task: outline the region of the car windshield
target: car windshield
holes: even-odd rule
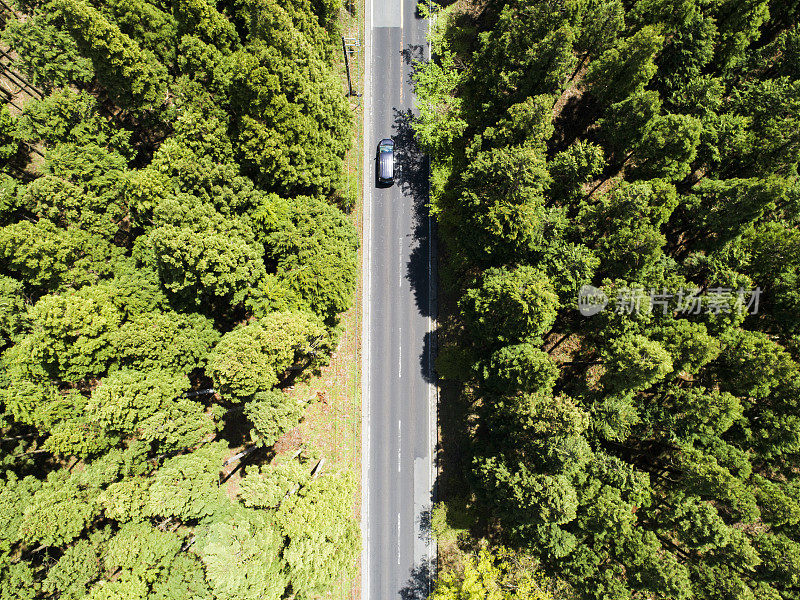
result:
[[[393,148],[389,145],[381,145],[380,147],[380,151],[383,152],[391,152]]]

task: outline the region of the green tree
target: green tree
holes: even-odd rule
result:
[[[741,397],[765,398],[778,386],[799,374],[798,367],[783,347],[773,341],[764,333],[741,330],[732,330],[723,340],[722,351],[715,365],[715,369],[722,389]]]
[[[683,371],[692,374],[697,373],[702,367],[717,357],[721,351],[719,341],[709,334],[705,325],[682,319],[677,319],[652,330],[652,337],[662,345],[672,358],[676,373]]]
[[[309,309],[324,319],[332,318],[350,307],[356,282],[358,237],[352,224],[338,209],[325,202],[312,198],[299,197],[288,206],[287,214],[263,236],[266,249],[266,257],[276,264],[276,277],[299,302],[300,308]]]
[[[521,266],[514,269],[489,269],[483,273],[478,286],[467,290],[458,304],[465,322],[475,339],[488,347],[536,340],[546,332],[555,320],[558,300],[547,277],[533,267]]]
[[[205,365],[209,352],[219,339],[219,334],[208,319],[198,314],[161,312],[152,311],[135,315],[112,334],[111,338],[116,354],[116,361],[119,365],[145,371],[162,370],[183,374],[188,374],[194,369]]]
[[[53,16],[44,6],[42,10],[36,11],[25,19],[9,19],[2,34],[3,40],[12,48],[16,49],[18,54],[14,62],[15,66],[36,86],[41,86],[48,90],[72,83],[76,84],[88,82],[92,79],[94,72],[91,61],[80,55],[77,44],[71,36],[57,27],[53,21]]]
[[[678,463],[683,473],[686,490],[703,498],[714,499],[726,506],[731,511],[732,516],[746,523],[752,522],[759,517],[759,510],[753,493],[742,480],[738,478],[726,467],[720,464],[716,458],[691,447],[684,446],[678,458]]]
[[[732,113],[744,117],[749,121],[743,144],[734,148],[726,157],[725,170],[733,176],[749,177],[758,174],[788,174],[797,162],[800,149],[800,138],[797,134],[798,118],[798,108],[800,101],[800,81],[795,81],[787,77],[750,82],[737,89],[732,100]],[[741,152],[734,152],[741,147]]]
[[[641,335],[626,334],[611,341],[608,348],[604,350],[605,366],[604,385],[610,390],[636,390],[645,389],[662,380],[674,371],[672,358],[662,345]]]
[[[207,579],[215,598],[229,599],[258,598],[265,600],[278,600],[283,597],[287,586],[286,561],[280,554],[284,541],[282,533],[267,513],[239,507],[234,510],[225,518],[210,525],[198,537],[195,547],[205,567]]]
[[[540,151],[544,151],[546,139],[552,135],[554,128],[552,122],[552,105],[555,99],[554,95],[546,94],[539,94],[526,99],[509,107],[504,118],[497,122],[495,126],[487,127],[482,134],[484,147],[488,145],[497,146],[505,146],[520,145]]]
[[[112,335],[122,322],[122,314],[113,301],[114,288],[105,284],[87,286],[75,292],[44,296],[31,308],[30,315],[32,321],[36,324],[31,335],[36,354],[51,374],[69,381],[75,381],[92,376],[102,376],[115,357],[111,343]]]
[[[660,230],[680,202],[675,188],[665,181],[656,179],[648,182],[622,183],[614,187],[595,204],[584,207],[576,219],[587,236],[595,238],[599,256],[604,257],[600,270],[613,276],[633,278],[653,270],[662,258],[665,238]]]
[[[634,153],[635,165],[632,170],[634,177],[653,178],[658,177],[673,181],[682,179],[690,173],[692,163],[695,159],[701,133],[701,122],[693,116],[668,114],[651,120],[637,149]]]
[[[43,590],[49,593],[58,594],[63,598],[79,600],[87,595],[89,585],[100,575],[100,559],[97,546],[93,545],[86,539],[81,539],[67,549],[54,566],[49,567],[46,577],[43,582]]]
[[[191,80],[186,79],[188,89],[200,95],[204,92],[209,92],[222,98],[226,98],[230,83],[230,76],[224,54],[215,46],[207,44],[195,35],[184,35],[180,38],[177,53],[177,62],[178,68],[185,78],[191,78]],[[199,83],[201,87],[199,91],[196,86]],[[187,82],[192,81],[193,85]]]
[[[601,136],[607,146],[616,157],[618,162],[622,162],[629,154],[637,149],[649,126],[661,112],[662,102],[657,92],[646,90],[640,90],[631,94],[621,101],[611,104],[604,113],[604,117],[598,122]]]
[[[206,43],[211,45],[224,52],[235,50],[239,44],[239,39],[234,24],[223,14],[217,10],[214,3],[207,0],[179,0],[175,5],[175,13],[178,23],[180,35],[195,35]]]
[[[115,23],[123,33],[127,35],[135,41],[145,50],[152,51],[165,66],[171,66],[175,60],[175,40],[178,36],[175,18],[165,6],[158,7],[153,3],[143,0],[126,1],[122,0],[110,0],[102,4],[101,8]]]
[[[481,37],[465,83],[468,90],[466,107],[473,122],[480,122],[482,126],[491,125],[509,106],[522,102],[531,95],[559,93],[574,69],[576,58],[573,50],[575,30],[562,10],[555,6],[514,1],[502,5],[497,23]]]
[[[275,516],[287,541],[283,555],[287,564],[287,571],[292,588],[301,599],[313,598],[330,589],[337,580],[353,574],[356,558],[360,548],[359,526],[351,516],[355,482],[351,473],[347,471],[340,473],[327,473],[314,478],[282,502]]]
[[[743,2],[735,2],[727,0],[718,5],[718,18],[720,34],[720,42],[717,47],[715,59],[723,68],[733,66],[741,59],[746,48],[757,38],[760,27],[768,17],[770,1],[762,0],[750,0]]]
[[[746,231],[742,240],[742,245],[749,254],[743,270],[766,292],[759,299],[763,311],[787,333],[796,331],[799,323],[797,317],[800,310],[798,293],[800,286],[798,267],[800,263],[800,234],[795,230],[779,223],[769,222]]]
[[[150,52],[142,50],[137,43],[123,33],[97,10],[81,0],[52,0],[52,8],[74,37],[81,52],[91,59],[98,78],[121,105],[127,108],[149,108],[161,105],[165,100],[166,69]]]
[[[719,246],[741,235],[747,228],[764,214],[774,210],[785,193],[785,183],[778,178],[748,179],[729,178],[721,180],[705,180],[696,185],[693,190],[697,196],[687,203],[694,211],[695,228],[700,230],[698,237],[705,235],[709,238],[704,244],[710,246]]]
[[[496,549],[481,548],[477,553],[465,556],[458,566],[441,573],[431,596],[432,600],[527,600],[552,600],[553,596],[547,590],[549,581],[535,567],[535,561],[529,557],[501,547]]]
[[[3,352],[1,361],[3,378],[0,394],[4,412],[11,415],[19,422],[38,426],[42,421],[41,411],[46,411],[50,405],[59,398],[58,388],[51,380],[36,354],[31,336],[23,336]]]
[[[108,206],[98,197],[63,179],[47,175],[37,179],[26,187],[20,195],[20,202],[40,219],[48,219],[55,224],[65,228],[73,225],[92,234],[109,238],[119,229],[114,221],[117,216],[117,206]]]
[[[174,533],[163,531],[146,522],[125,524],[109,542],[103,554],[103,563],[106,569],[113,573],[119,571],[119,577],[123,580],[142,581],[150,585],[165,577],[172,566],[174,560],[181,548],[182,539]]]
[[[5,165],[18,154],[20,148],[20,144],[17,119],[13,117],[9,111],[7,106],[3,106],[0,112],[0,165]]]
[[[597,57],[614,45],[619,34],[624,29],[625,21],[625,8],[620,0],[602,0],[588,4],[586,11],[583,15],[578,34],[575,43],[576,50],[592,57]]]
[[[527,343],[503,347],[491,355],[483,371],[484,380],[487,387],[502,394],[511,394],[517,391],[531,393],[543,389],[552,388],[558,375],[558,369],[546,353]]]
[[[546,224],[543,193],[550,183],[542,155],[532,148],[500,148],[477,153],[461,176],[458,192],[441,207],[440,221],[442,230],[458,249],[462,249],[462,260],[487,265],[502,264],[514,256],[523,255],[545,236]]]
[[[125,433],[133,433],[141,421],[155,413],[162,405],[175,399],[189,387],[187,377],[156,371],[145,373],[126,369],[114,372],[103,379],[99,386],[93,390],[91,398],[85,409],[92,415],[92,420],[109,430]]]
[[[8,341],[12,336],[21,332],[27,320],[26,310],[26,306],[23,283],[17,279],[0,275],[0,350],[5,344],[3,340]]]
[[[656,61],[658,68],[654,81],[655,85],[664,93],[665,99],[672,100],[673,94],[679,94],[689,81],[698,76],[713,61],[715,48],[719,41],[718,28],[713,15],[704,4],[691,0],[678,3],[653,0],[639,3],[631,10],[633,20],[642,25],[662,25],[665,43]]]
[[[210,297],[230,298],[235,303],[241,303],[249,294],[248,288],[263,275],[264,269],[259,252],[245,240],[228,232],[214,231],[206,233],[194,231],[188,228],[165,225],[153,230],[147,238],[153,249],[155,265],[166,288],[191,303],[201,304]]]
[[[119,443],[119,438],[112,432],[105,432],[100,424],[92,420],[86,410],[87,400],[84,396],[74,391],[64,394],[60,394],[52,399],[50,403],[40,406],[34,416],[43,431],[49,434],[43,445],[43,449],[63,457],[75,456],[85,459],[100,455]]]
[[[338,81],[312,45],[293,26],[288,16],[281,17],[280,27],[275,28],[270,43],[256,40],[232,56],[231,102],[236,118],[234,125],[237,156],[247,173],[268,190],[285,194],[312,193],[326,194],[339,187],[343,156],[349,145],[347,132],[350,122],[349,111]]]
[[[62,230],[49,220],[40,220],[35,223],[25,220],[0,228],[0,255],[5,264],[5,273],[24,281],[26,285],[40,293],[57,289],[64,284],[83,285],[97,282],[99,277],[110,276],[123,250],[111,245],[102,238],[73,226]]]
[[[525,463],[493,457],[488,459],[476,458],[475,463],[476,474],[481,480],[482,491],[494,500],[497,512],[505,518],[514,529],[517,538],[525,538],[529,530],[539,527],[539,541],[546,545],[557,543],[559,526],[575,520],[578,504],[576,492],[566,476],[560,475],[539,474],[531,471]],[[552,531],[546,531],[552,527]]]
[[[546,250],[540,260],[550,280],[562,306],[571,306],[576,301],[581,287],[591,282],[600,264],[600,259],[596,252],[581,244],[554,241]]]
[[[210,372],[219,391],[229,396],[232,401],[241,401],[260,391],[266,391],[273,387],[286,370],[304,360],[313,362],[316,352],[315,347],[327,336],[324,328],[316,317],[309,313],[286,313],[273,313],[258,321],[239,327],[224,335],[212,351],[209,361]]]
[[[604,103],[611,104],[622,100],[644,87],[657,71],[654,61],[655,54],[663,47],[664,39],[657,27],[647,26],[640,29],[628,38],[619,40],[615,46],[607,50],[598,58],[590,64],[585,80],[593,93]]]
[[[655,396],[651,404],[649,418],[653,421],[663,424],[665,429],[681,439],[690,440],[695,436],[709,438],[722,435],[743,417],[743,406],[741,401],[730,393],[707,389],[701,386],[693,388],[674,388],[662,395]]]
[[[432,156],[445,156],[455,140],[459,138],[467,125],[461,114],[462,99],[454,93],[464,77],[463,72],[456,67],[454,55],[448,52],[435,61],[430,61],[420,64],[414,73],[414,82],[417,93],[417,103],[419,114],[414,123],[414,129],[417,142]]]
[[[103,115],[96,99],[85,91],[75,91],[69,88],[64,88],[55,91],[42,99],[26,103],[19,125],[20,136],[27,141],[35,142],[40,140],[52,148],[61,142],[84,146],[91,144],[117,151],[126,156],[132,153],[128,142],[132,132],[116,127]],[[89,173],[82,172],[83,177]]]
[[[81,487],[63,471],[51,473],[40,489],[34,493],[25,509],[19,528],[19,536],[26,544],[38,544],[46,546],[60,546],[78,538],[98,512],[92,500],[96,493]]]
[[[548,164],[548,170],[553,180],[551,187],[552,197],[558,200],[567,201],[580,194],[582,185],[588,182],[602,171],[605,165],[603,148],[589,142],[579,141],[567,149],[556,154]]]
[[[205,519],[215,514],[221,503],[223,491],[217,487],[226,447],[226,442],[217,442],[203,446],[189,454],[175,457],[165,461],[164,465],[155,472],[148,490],[149,497],[146,506],[146,514],[163,517],[176,517],[184,521]]]
[[[267,465],[245,467],[246,476],[241,481],[239,492],[240,498],[244,505],[251,508],[270,509],[277,509],[286,498],[295,493],[303,486],[307,485],[311,479],[312,463],[315,457],[311,456],[300,455],[298,459],[283,456]]]
[[[286,394],[277,390],[269,390],[255,393],[252,399],[245,404],[244,411],[254,428],[251,433],[251,437],[260,445],[271,446],[285,433],[298,425],[303,413],[303,405]]]

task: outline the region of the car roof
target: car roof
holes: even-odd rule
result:
[[[393,177],[394,167],[393,155],[388,152],[380,152],[380,164],[379,175],[381,178],[388,179]]]

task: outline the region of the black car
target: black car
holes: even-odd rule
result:
[[[394,177],[394,142],[390,139],[382,139],[378,146],[377,169],[377,179],[379,184],[385,184],[392,185]]]

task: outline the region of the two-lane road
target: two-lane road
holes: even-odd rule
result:
[[[417,15],[415,0],[367,0],[365,31],[365,172],[364,224],[363,417],[363,464],[362,527],[364,539],[362,558],[362,600],[421,600],[429,594],[436,551],[428,528],[435,476],[433,457],[436,440],[436,397],[431,365],[433,355],[432,324],[435,313],[435,250],[431,223],[425,209],[428,199],[428,166],[414,144],[410,121],[414,102],[410,76],[414,61],[428,58],[428,22]],[[377,144],[384,137],[395,139],[396,183],[387,189],[375,186],[375,160]]]

